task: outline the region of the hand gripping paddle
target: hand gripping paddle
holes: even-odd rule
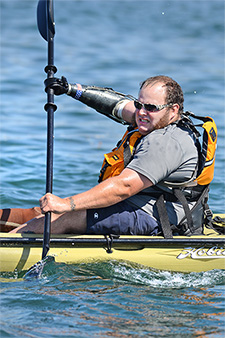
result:
[[[55,28],[53,8],[53,0],[39,0],[37,8],[37,23],[39,31],[41,35],[48,43],[48,64],[45,68],[45,72],[47,73],[47,78],[53,78],[55,73],[57,72],[57,68],[54,65],[54,42]],[[54,103],[54,93],[53,89],[49,88],[47,90],[47,102],[44,108],[47,113],[47,154],[46,177],[46,193],[52,193],[53,172],[53,150],[54,128],[54,113],[58,107]],[[44,266],[46,262],[54,260],[54,257],[46,256],[49,250],[50,239],[51,219],[51,213],[48,211],[45,215],[45,223],[44,228],[43,243],[42,260],[38,262],[29,269],[24,278],[37,278],[41,275]]]

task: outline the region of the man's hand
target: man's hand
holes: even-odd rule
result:
[[[57,95],[61,95],[67,93],[69,88],[69,85],[66,78],[63,76],[62,75],[61,79],[57,78],[49,78],[44,81],[45,85],[45,89],[46,93],[49,87],[50,88],[54,90],[54,94]]]
[[[67,198],[63,199],[50,193],[47,193],[39,200],[42,213],[52,212],[57,214],[61,214],[67,212],[74,211],[75,209],[75,205],[72,197]]]

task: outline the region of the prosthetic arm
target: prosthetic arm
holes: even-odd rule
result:
[[[132,96],[123,94],[115,91],[113,89],[109,88],[82,85],[78,84],[69,84],[64,76],[60,79],[56,78],[46,79],[45,82],[46,91],[49,86],[54,90],[55,95],[66,94],[94,109],[100,113],[118,122],[123,124],[127,124],[127,122],[123,120],[122,113],[123,109],[127,103],[134,99]]]

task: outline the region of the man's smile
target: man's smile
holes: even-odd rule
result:
[[[145,118],[139,118],[139,121],[143,123],[148,123],[151,121],[149,119]]]

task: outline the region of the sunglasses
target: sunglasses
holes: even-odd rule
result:
[[[160,105],[148,104],[144,104],[137,100],[134,100],[134,104],[135,108],[139,110],[143,108],[148,111],[151,112],[157,112],[165,108],[173,105],[172,103],[168,104]]]

